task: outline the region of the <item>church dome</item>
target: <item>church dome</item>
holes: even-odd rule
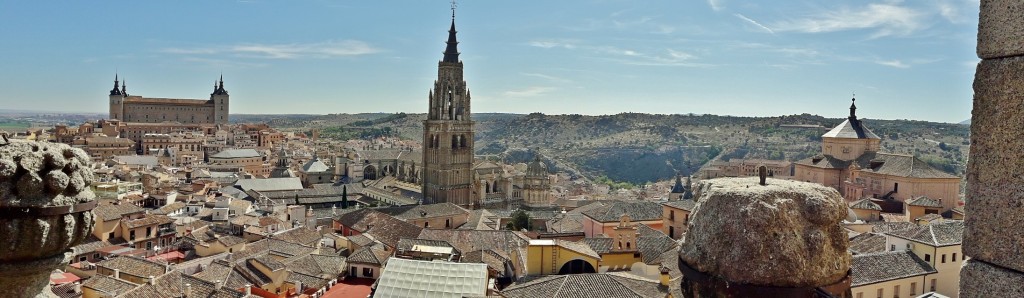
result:
[[[527,176],[545,176],[549,174],[546,164],[539,159],[539,156],[536,156],[534,160],[528,164],[527,171]]]

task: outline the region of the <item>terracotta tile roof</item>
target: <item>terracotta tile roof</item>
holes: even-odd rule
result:
[[[82,297],[82,291],[76,291],[75,289],[77,285],[74,283],[65,283],[67,284],[55,285],[51,286],[51,292],[55,295],[60,298],[75,298]]]
[[[346,266],[346,258],[341,256],[321,255],[312,254],[295,258],[286,262],[287,269],[293,272],[298,272],[309,275],[327,278],[328,277],[336,277],[341,274],[345,273]]]
[[[123,280],[117,279],[100,274],[98,274],[85,281],[82,285],[83,288],[88,288],[96,290],[99,292],[114,293],[124,293],[136,287],[134,284]]]
[[[659,287],[657,282],[644,281],[612,274],[598,274],[578,274],[547,276],[538,278],[527,282],[511,286],[501,291],[501,295],[508,298],[539,298],[543,297],[562,298],[609,297],[634,297],[638,298],[647,297],[665,297],[668,293]],[[652,292],[658,294],[652,296]]]
[[[315,230],[304,227],[298,227],[276,233],[272,237],[279,240],[311,246],[314,246],[321,238],[321,234]]]
[[[925,196],[920,196],[906,201],[906,204],[910,206],[932,207],[935,208],[943,208],[944,206],[937,200],[929,198]]]
[[[946,173],[931,166],[925,162],[913,156],[885,153],[876,153],[870,152],[864,154],[857,158],[856,163],[861,167],[861,171],[871,172],[881,174],[901,177],[924,178],[959,178],[959,177]]]
[[[391,215],[397,218],[404,220],[460,215],[469,215],[469,211],[457,205],[450,203],[438,203],[436,204],[398,206],[385,208],[375,209],[380,212]]]
[[[453,248],[457,255],[462,253],[449,243],[447,241],[441,240],[418,239],[412,238],[403,238],[398,241],[397,247],[397,251],[408,251],[412,250],[413,246],[419,245],[424,246],[444,247],[448,247]]]
[[[934,246],[942,246],[959,245],[962,243],[964,226],[964,221],[952,220],[944,222],[932,224],[924,226],[918,226],[907,229],[889,232],[885,234],[909,240]]]
[[[870,210],[874,210],[881,211],[882,210],[881,206],[875,203],[870,199],[866,198],[859,200],[855,201],[850,204],[850,208],[853,209]]]
[[[692,211],[695,205],[695,200],[677,200],[675,201],[669,201],[661,204],[672,208],[680,209],[688,211]]]
[[[361,234],[357,234],[359,235],[355,235],[347,237],[349,241],[357,246],[363,247],[364,246],[368,246],[375,242],[373,238],[370,237],[373,235]]]
[[[864,233],[848,239],[850,240],[849,251],[854,254],[869,254],[882,252],[886,251],[886,238],[884,235],[875,233]]]
[[[227,247],[236,245],[241,243],[245,243],[246,241],[245,239],[238,237],[230,235],[226,235],[218,238],[217,239],[218,242]]]
[[[142,218],[131,220],[124,220],[120,223],[124,226],[130,229],[141,227],[160,225],[173,223],[175,220],[165,215],[150,214]]]
[[[334,278],[328,279],[323,278],[316,276],[303,273],[299,272],[291,272],[288,276],[288,281],[301,283],[304,289],[318,289],[326,287]]]
[[[351,254],[347,259],[347,263],[358,263],[374,265],[384,265],[390,257],[390,253],[385,250],[381,245],[374,245],[366,247],[361,247]]]
[[[481,263],[486,264],[489,268],[498,272],[502,276],[506,276],[512,272],[506,272],[506,264],[511,265],[511,261],[505,256],[503,256],[492,250],[481,250],[479,251],[469,252],[464,255],[461,262],[464,263]]]
[[[662,209],[660,204],[648,201],[613,201],[606,205],[598,207],[582,212],[585,215],[599,222],[616,222],[620,220],[621,215],[625,214],[629,216],[632,221],[646,221],[661,220],[662,214]]]
[[[851,264],[852,287],[856,287],[910,277],[936,273],[937,271],[926,262],[917,257],[912,251],[894,251],[869,254],[854,255]]]
[[[372,238],[385,244],[390,247],[395,247],[401,238],[416,238],[423,229],[417,226],[383,213],[367,209],[362,209],[358,211],[342,215],[339,221],[342,225],[365,234],[371,234]]]
[[[106,241],[102,241],[95,237],[94,235],[90,234],[82,243],[74,247],[74,254],[82,254],[94,252],[98,249],[112,245]]]
[[[268,255],[261,255],[263,256],[254,257],[249,259],[250,262],[254,262],[268,268],[272,271],[276,271],[278,270],[285,269],[285,265],[272,257]]]
[[[604,237],[596,237],[592,238],[584,238],[579,241],[589,246],[598,254],[606,254],[612,250],[614,240],[612,238]]]
[[[581,254],[599,259],[602,257],[585,243],[579,242],[575,242],[564,240],[558,239],[554,239],[555,244],[560,247],[564,249],[570,250]]]
[[[120,204],[116,205],[100,205],[94,208],[93,212],[96,217],[105,221],[115,220],[120,219],[123,215],[137,213],[141,213],[145,212],[145,209],[131,204]]]
[[[572,214],[567,213],[565,214],[557,215],[553,218],[547,221],[545,225],[548,231],[548,232],[559,233],[582,232],[584,231],[583,224],[583,215],[578,213]]]
[[[98,263],[95,265],[115,270],[119,270],[122,274],[126,273],[132,275],[144,278],[151,276],[157,276],[162,275],[167,272],[167,268],[164,264],[132,256],[119,256]]]
[[[159,214],[164,215],[172,213],[182,209],[186,207],[186,203],[182,202],[174,202],[168,205],[164,206],[163,206],[154,211],[153,210],[153,214]]]
[[[904,221],[902,222],[871,222],[868,224],[872,225],[872,232],[879,233],[886,233],[911,228],[916,226],[916,224]]]
[[[659,262],[659,258],[663,252],[670,250],[679,245],[676,241],[660,231],[651,228],[641,223],[638,227],[638,232],[640,236],[637,240],[636,246],[641,255],[642,261],[647,264],[654,264]]]

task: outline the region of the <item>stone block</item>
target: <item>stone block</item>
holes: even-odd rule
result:
[[[966,204],[965,209],[966,216],[963,249],[964,255],[1018,271],[1024,271],[1024,254],[1019,253],[1024,249],[1024,230],[1021,226],[1024,221],[1024,130],[1021,126],[1024,121],[1024,57],[983,60],[978,67],[974,84],[975,95],[971,129],[971,147],[967,172]]]
[[[984,59],[1024,55],[1024,20],[1022,16],[1024,12],[1024,2],[1017,0],[982,0],[980,4],[980,15],[977,40],[977,55]]]
[[[1024,273],[1014,271],[999,267],[980,261],[971,259],[965,262],[960,272],[961,276],[960,281],[960,297],[964,298],[981,297],[1024,297]]]
[[[766,185],[759,185],[759,178],[721,178],[702,181],[697,188],[698,200],[690,217],[689,230],[681,247],[680,256],[689,266],[703,273],[741,284],[782,287],[812,287],[830,285],[846,277],[850,266],[851,258],[848,252],[848,237],[839,223],[848,213],[842,198],[836,190],[818,184],[784,180],[768,179]]]

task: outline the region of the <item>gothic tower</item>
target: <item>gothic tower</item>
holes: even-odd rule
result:
[[[423,147],[423,186],[424,204],[450,202],[464,207],[475,208],[480,203],[472,197],[472,167],[474,155],[474,123],[471,119],[470,95],[463,77],[463,62],[459,60],[453,10],[452,21],[447,42],[447,46],[442,59],[438,65],[438,77],[434,84],[434,88],[428,94],[428,118],[424,122]]]

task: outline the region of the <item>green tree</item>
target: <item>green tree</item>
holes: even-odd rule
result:
[[[531,220],[530,216],[525,211],[521,210],[517,210],[511,214],[511,220],[506,226],[507,229],[517,231],[523,229],[530,230],[532,229]]]
[[[342,208],[345,209],[348,207],[347,188],[347,186],[343,186],[342,199]]]

